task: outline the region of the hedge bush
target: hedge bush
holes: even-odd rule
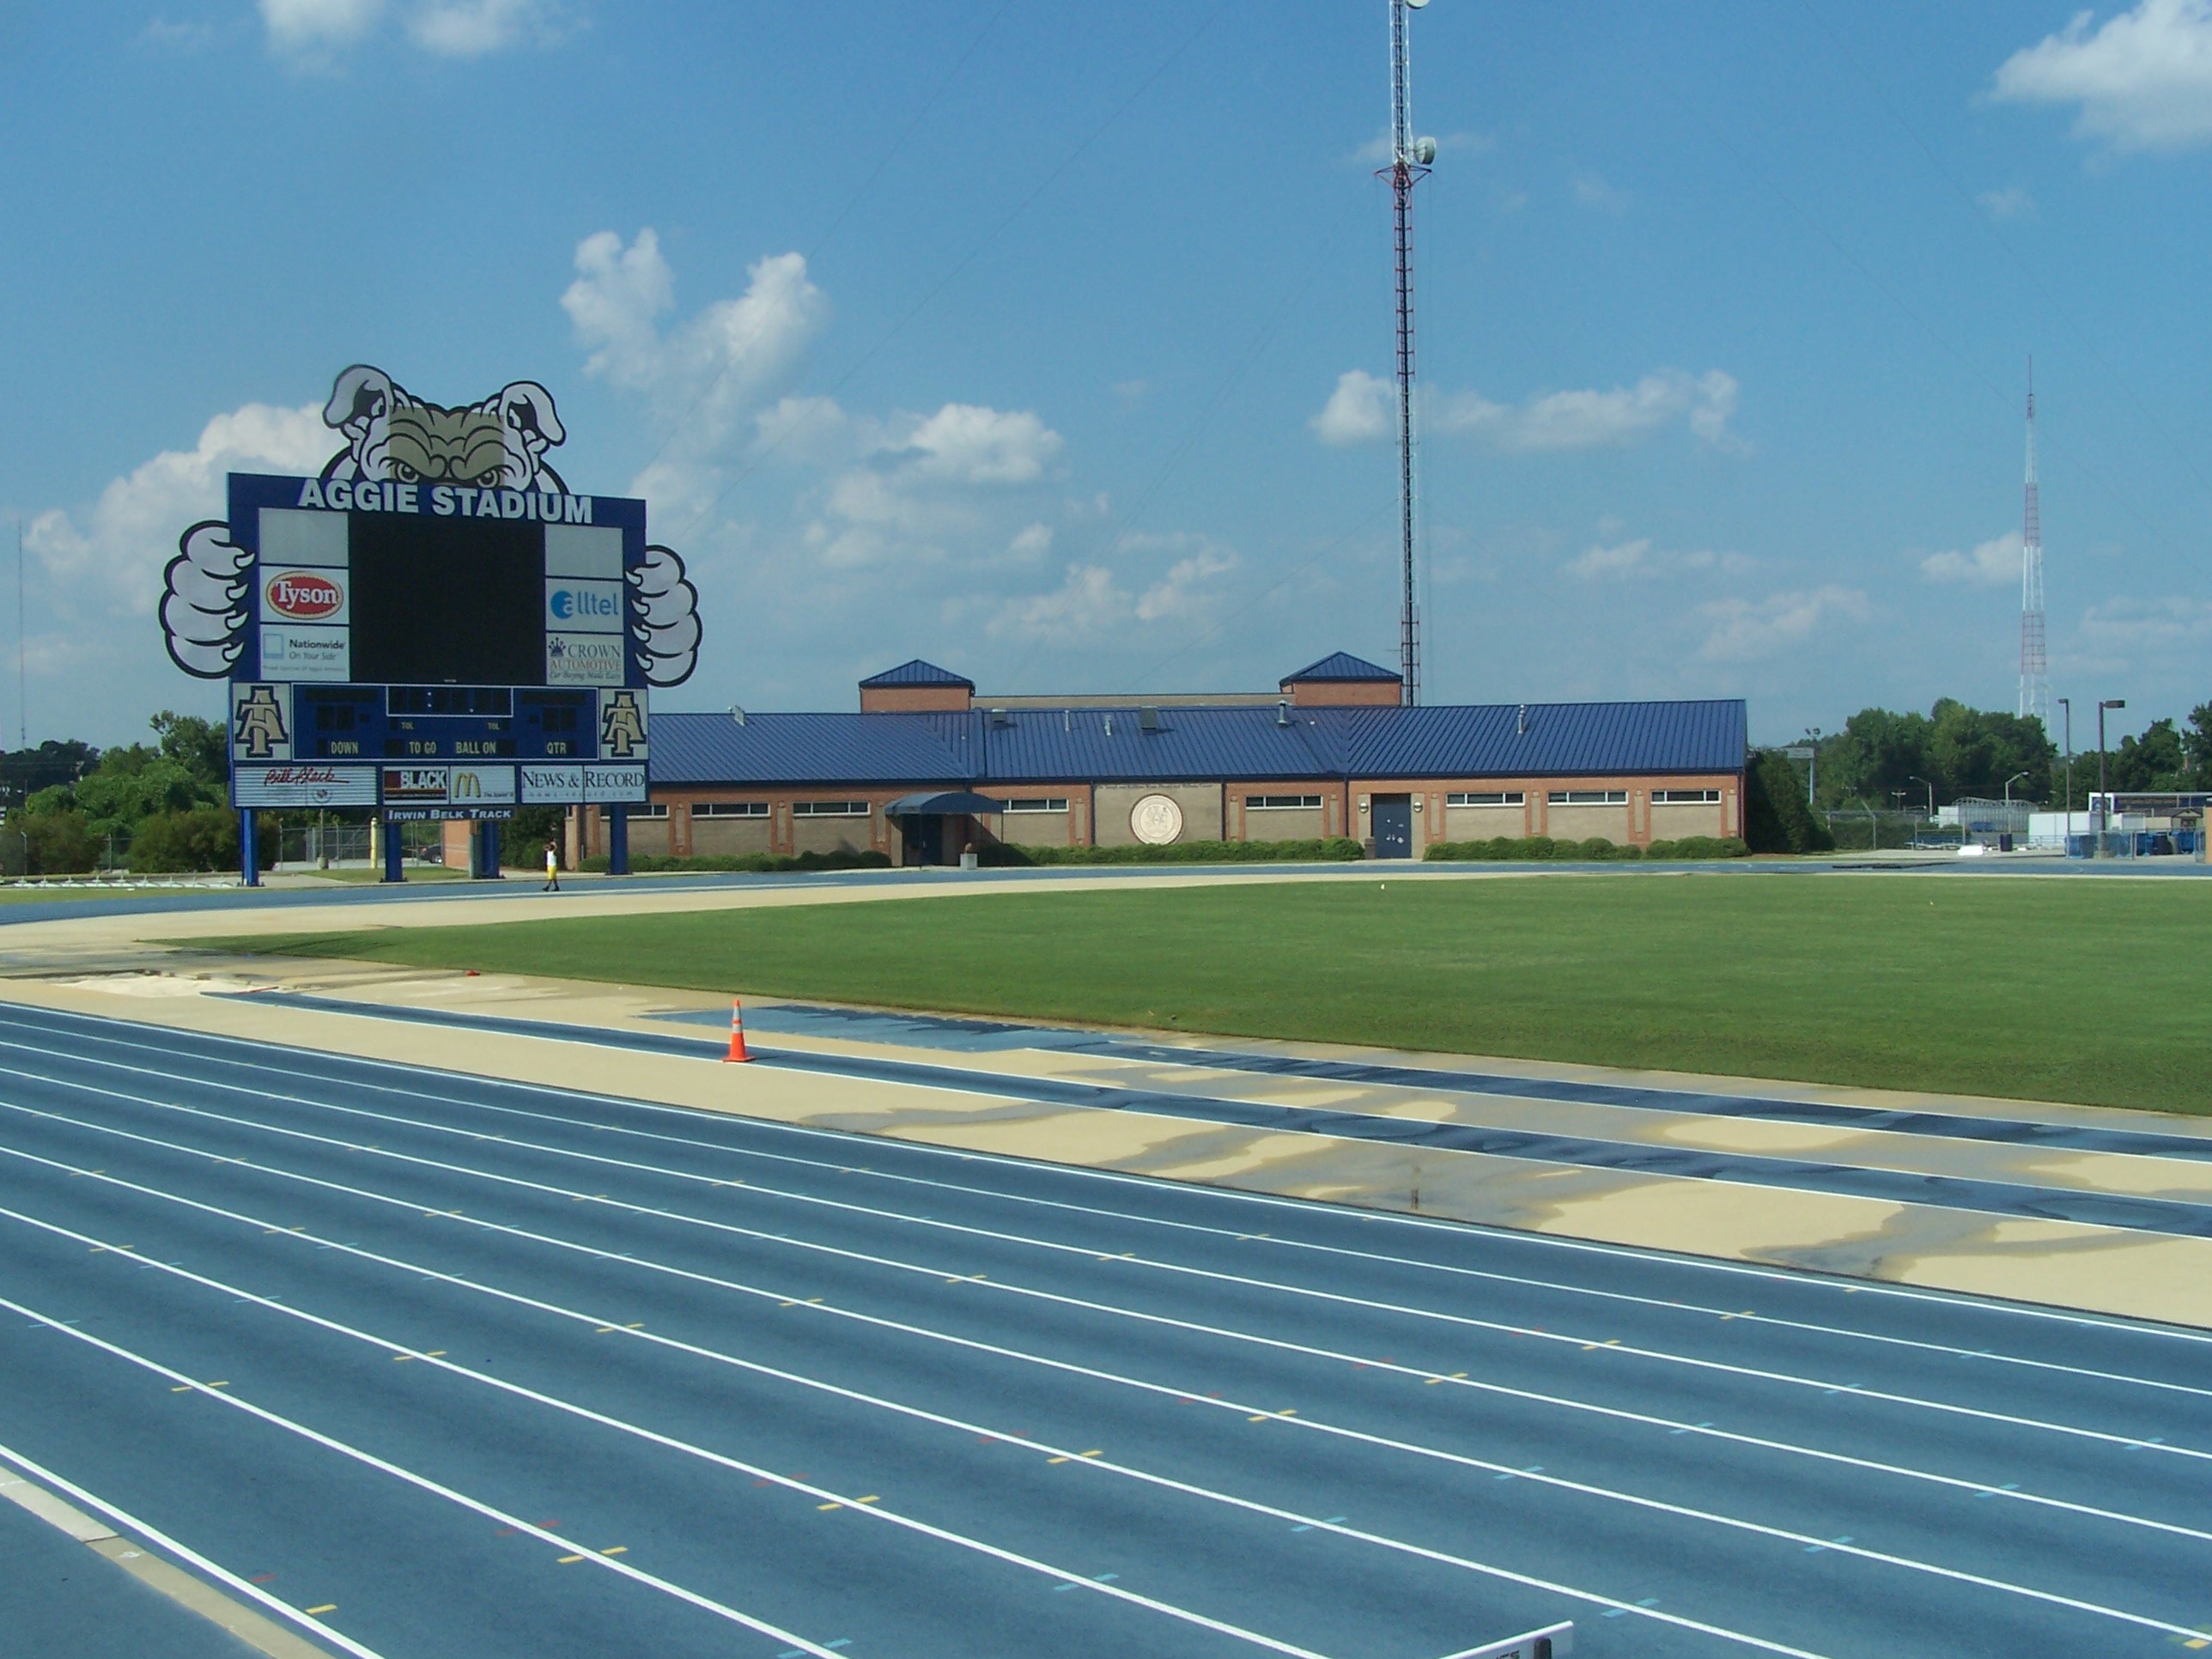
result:
[[[634,873],[676,872],[746,872],[768,873],[890,868],[889,856],[876,850],[857,852],[805,852],[793,856],[758,854],[684,856],[633,854],[629,866]],[[584,858],[580,867],[586,872],[606,873],[610,861],[605,854]]]
[[[1333,837],[1307,840],[1238,842],[1196,841],[1164,845],[1093,846],[1027,846],[998,842],[979,849],[979,863],[998,868],[1045,866],[1257,862],[1358,861],[1365,855],[1359,841]]]
[[[1693,836],[1673,842],[1655,842],[1646,848],[1615,843],[1599,837],[1580,842],[1534,836],[1521,838],[1497,837],[1489,840],[1434,843],[1424,855],[1429,861],[1506,861],[1526,860],[1582,861],[1625,861],[1644,860],[1708,860],[1747,856],[1749,849],[1741,838]]]
[[[236,869],[240,863],[238,814],[222,807],[205,807],[186,811],[157,813],[141,819],[132,835],[126,860],[133,872],[167,873]],[[264,815],[258,823],[259,866],[268,869],[275,863],[279,830],[275,822]]]

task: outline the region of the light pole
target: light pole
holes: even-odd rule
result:
[[[1929,781],[1909,775],[1908,782],[1922,783],[1927,788],[1929,804],[1926,822],[1931,825],[1935,821],[1936,815],[1933,796],[1933,784]],[[1916,845],[1919,838],[1916,836]]]
[[[2109,835],[2110,805],[2107,781],[2105,715],[2106,709],[2124,709],[2125,699],[2100,700],[2098,703],[2100,781],[2099,837],[2098,857],[2108,856],[2107,838]]]
[[[2072,757],[2070,744],[2070,697],[2057,699],[2064,711],[2064,750],[2066,787],[2066,822],[2064,837],[2069,843],[2071,836],[2071,781]]]
[[[1808,727],[1807,733],[1812,750],[1808,762],[1808,805],[1811,808],[1815,803],[1817,780],[1817,767],[1818,748],[1822,734],[1818,726]]]
[[[2003,799],[2006,810],[2005,819],[2006,829],[2004,833],[2009,837],[2014,823],[2010,816],[2010,803],[2009,790],[2013,782],[2027,778],[2030,774],[2024,770],[2014,774],[2005,781],[2003,787]]]

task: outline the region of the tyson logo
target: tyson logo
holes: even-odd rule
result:
[[[327,617],[343,608],[343,592],[334,580],[320,576],[299,573],[290,573],[274,577],[266,586],[266,599],[269,609],[284,618],[300,621],[312,621]]]

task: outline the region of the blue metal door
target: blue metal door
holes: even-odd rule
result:
[[[1377,795],[1371,797],[1371,822],[1376,859],[1410,859],[1412,855],[1412,806],[1410,794]]]

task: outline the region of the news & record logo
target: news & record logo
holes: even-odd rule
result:
[[[288,572],[270,579],[264,592],[268,608],[280,617],[296,621],[316,621],[332,616],[344,606],[343,591],[330,578],[312,573]]]

